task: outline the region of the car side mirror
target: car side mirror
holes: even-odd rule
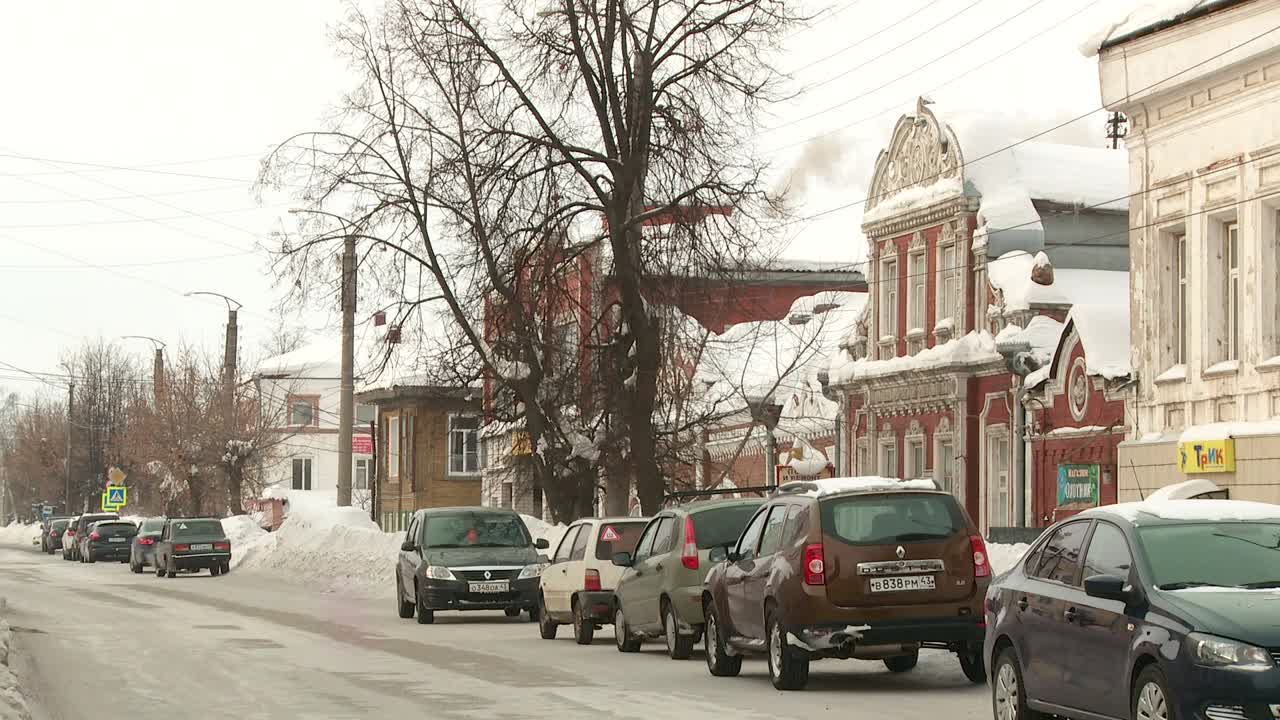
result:
[[[414,543],[407,540],[402,543],[401,547],[401,551],[408,552],[413,552],[417,549]]]
[[[736,563],[741,560],[741,554],[735,550],[731,548],[725,548],[725,560]]]
[[[622,567],[631,567],[633,563],[633,559],[631,553],[625,552],[619,552],[613,556],[612,561],[615,566]]]
[[[712,564],[723,562],[727,557],[729,550],[727,547],[714,547],[709,550],[708,559]]]
[[[1096,598],[1128,602],[1133,598],[1134,594],[1128,583],[1127,579],[1112,575],[1095,575],[1085,579],[1084,588],[1087,595]]]
[[[550,546],[548,541],[544,538],[540,538],[535,541],[535,548],[540,550],[545,549],[549,549]]]

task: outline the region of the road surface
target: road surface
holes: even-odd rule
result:
[[[893,676],[879,662],[825,661],[814,664],[808,690],[783,694],[770,687],[764,660],[748,660],[738,679],[709,676],[699,650],[689,662],[669,661],[660,643],[646,644],[641,655],[622,657],[615,649],[611,628],[598,632],[593,646],[578,647],[565,627],[556,641],[541,641],[534,624],[493,614],[438,613],[435,626],[397,618],[392,601],[316,592],[269,575],[237,571],[217,579],[204,574],[167,579],[131,574],[123,563],[78,564],[24,549],[3,546],[0,550],[0,595],[8,599],[8,618],[15,631],[16,670],[28,688],[36,720],[99,718],[355,718],[428,716],[434,718],[629,718],[659,719],[873,717],[895,720],[989,718],[987,688],[967,683],[952,654],[926,651],[915,672]]]

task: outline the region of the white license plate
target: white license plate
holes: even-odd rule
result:
[[[898,576],[870,578],[870,592],[893,592],[935,590],[935,578],[930,575],[908,575],[906,576]]]
[[[212,544],[205,543],[203,544],[192,544],[189,548],[193,551],[205,551],[212,550],[213,547]]]
[[[107,540],[112,543],[121,543],[126,542],[127,538],[121,537],[112,537]]]
[[[473,582],[469,583],[469,591],[472,593],[504,593],[509,591],[509,581],[496,581],[494,582]]]

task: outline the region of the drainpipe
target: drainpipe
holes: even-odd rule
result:
[[[829,371],[823,370],[818,373],[817,377],[822,389],[822,393],[825,398],[838,403],[838,410],[834,420],[834,427],[833,464],[836,476],[845,476],[850,474],[845,467],[845,443],[843,430],[845,411],[845,397],[843,393],[838,393],[830,386]]]

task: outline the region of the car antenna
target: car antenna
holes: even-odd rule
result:
[[[1141,486],[1135,464],[1130,457],[1130,467],[1135,476],[1135,483],[1140,495],[1140,501],[1145,501],[1145,495]]]

